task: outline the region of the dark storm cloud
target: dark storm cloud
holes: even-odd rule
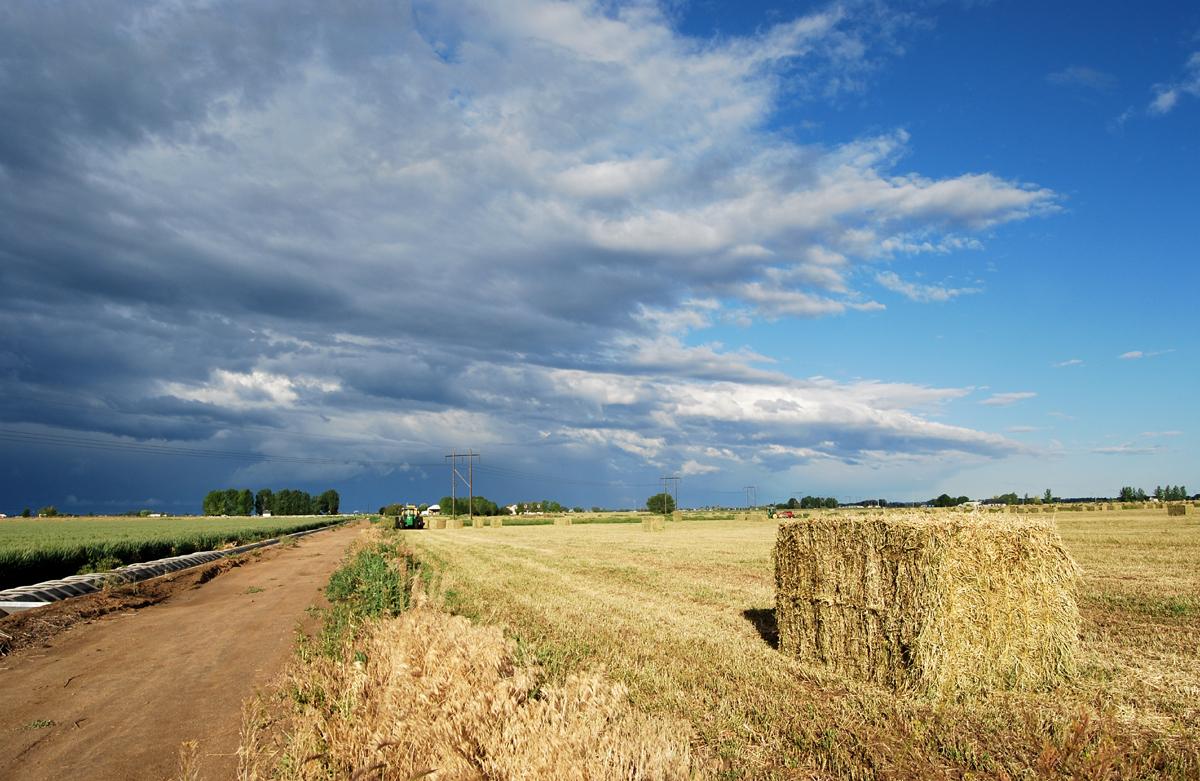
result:
[[[770,357],[688,342],[688,335],[724,318],[819,316],[882,307],[851,288],[856,263],[889,256],[911,230],[957,243],[961,233],[1054,209],[1054,193],[985,174],[938,180],[892,173],[908,139],[902,132],[830,148],[799,146],[766,131],[783,67],[798,94],[816,94],[837,75],[858,74],[893,27],[831,7],[744,39],[700,43],[679,37],[652,6],[462,2],[360,3],[335,9],[319,3],[9,3],[0,18],[0,280],[8,306],[0,312],[0,390],[6,394],[5,423],[159,440],[203,441],[270,454],[294,453],[299,446],[359,465],[375,460],[403,463],[422,444],[538,442],[565,468],[585,473],[708,458],[723,468],[753,465],[753,448],[775,444],[793,465],[809,458],[873,458],[875,452],[1003,454],[1015,446],[988,434],[932,423],[905,411],[914,397],[939,405],[956,393],[908,386],[811,386],[769,370]],[[742,413],[739,397],[759,393],[760,415]],[[253,467],[245,476],[268,477],[270,464]]]

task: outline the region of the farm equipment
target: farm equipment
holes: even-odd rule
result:
[[[398,528],[407,529],[422,529],[425,525],[424,519],[418,509],[415,505],[406,505],[403,510],[398,520]]]

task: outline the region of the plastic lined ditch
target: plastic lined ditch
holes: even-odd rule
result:
[[[127,565],[107,572],[81,574],[0,591],[0,616],[2,616],[102,590],[105,586],[135,583],[153,578],[277,544],[285,539],[296,538],[341,526],[337,523],[317,528],[304,530],[227,549],[205,551]]]

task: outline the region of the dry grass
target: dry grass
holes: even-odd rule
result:
[[[986,689],[1047,688],[1073,674],[1080,619],[1074,594],[1079,570],[1048,523],[977,514],[878,512],[790,521],[780,524],[776,549],[776,608],[781,650],[804,661],[898,689],[945,697],[966,695]]]
[[[1083,568],[1080,607],[1083,619],[1076,678],[1051,692],[999,692],[960,702],[940,703],[896,694],[784,656],[776,650],[772,550],[778,524],[765,522],[711,521],[670,524],[664,534],[643,534],[638,526],[592,525],[560,529],[509,527],[493,532],[410,536],[419,557],[439,570],[438,591],[451,609],[501,628],[536,655],[553,682],[597,670],[627,686],[637,708],[691,723],[694,758],[714,773],[729,778],[1197,778],[1200,768],[1200,524],[1148,512],[1060,513],[1057,523],[1066,546]]]
[[[549,682],[542,669],[496,627],[479,626],[438,609],[423,598],[420,569],[409,570],[410,559],[401,552],[390,568],[408,584],[414,606],[396,616],[338,622],[327,618],[325,634],[336,627],[338,641],[331,650],[306,640],[273,700],[259,699],[248,704],[244,720],[240,774],[241,779],[417,779],[444,780],[591,779],[609,781],[644,779],[686,779],[693,777],[686,725],[642,713],[631,706],[626,688],[596,673],[574,674]]]

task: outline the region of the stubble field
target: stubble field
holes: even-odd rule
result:
[[[626,685],[638,710],[689,724],[693,756],[717,777],[979,778],[1200,778],[1200,516],[1190,515],[1170,518],[1161,510],[1059,513],[1056,520],[1065,543],[1084,570],[1080,596],[1083,624],[1079,676],[1053,691],[997,694],[965,701],[937,703],[849,680],[782,656],[775,648],[772,550],[778,525],[768,521],[676,521],[657,534],[629,524],[436,530],[403,534],[416,556],[436,573],[433,589],[449,610],[502,628],[555,679],[593,670]]]

